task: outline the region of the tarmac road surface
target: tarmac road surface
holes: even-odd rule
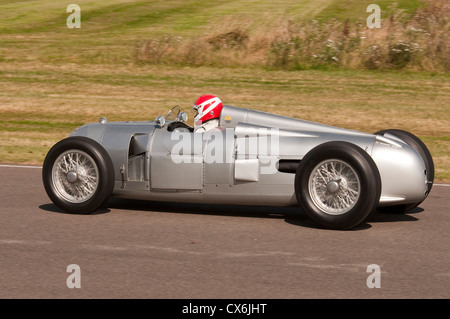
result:
[[[164,203],[110,199],[105,209],[90,215],[73,215],[64,213],[51,203],[42,185],[40,168],[0,166],[0,298],[71,298],[220,299],[240,298],[263,299],[342,298],[346,299],[427,298],[450,298],[450,292],[450,187],[435,184],[430,195],[418,208],[407,214],[378,213],[371,215],[365,223],[350,231],[334,231],[315,228],[297,208],[241,207]]]

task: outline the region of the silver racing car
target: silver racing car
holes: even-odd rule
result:
[[[103,117],[96,123],[81,126],[51,148],[45,159],[43,167],[43,181],[47,194],[56,205],[66,212],[84,214],[97,210],[112,196],[131,199],[178,202],[270,206],[296,206],[320,227],[334,229],[349,229],[363,222],[370,213],[375,210],[408,211],[420,204],[429,195],[434,179],[434,165],[429,151],[420,139],[408,132],[395,129],[369,134],[254,110],[225,105],[220,115],[218,127],[202,133],[194,132],[186,122],[188,116],[177,107],[172,108],[166,116],[159,116],[153,121],[109,122]]]

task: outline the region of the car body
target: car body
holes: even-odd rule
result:
[[[97,209],[111,196],[143,200],[200,203],[272,206],[299,206],[318,226],[335,229],[347,229],[358,225],[377,207],[398,210],[408,210],[420,204],[430,192],[434,177],[434,166],[428,149],[417,137],[405,131],[388,130],[370,134],[254,110],[225,105],[220,116],[218,128],[202,133],[194,133],[186,123],[185,113],[179,113],[172,121],[169,115],[152,121],[107,122],[103,117],[98,123],[87,124],[74,130],[68,138],[58,143],[50,150],[44,163],[43,178],[47,192],[52,200],[64,210],[75,213],[87,213]]]

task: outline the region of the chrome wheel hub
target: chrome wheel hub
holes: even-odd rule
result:
[[[323,212],[332,215],[339,215],[350,211],[355,205],[359,199],[361,186],[358,176],[354,169],[347,163],[343,161],[335,159],[330,159],[319,163],[313,170],[309,178],[308,187],[309,193],[315,205]]]
[[[68,172],[66,177],[67,177],[68,182],[73,183],[77,181],[78,177],[77,178],[77,173],[75,171],[71,171],[69,172]]]
[[[54,188],[57,194],[66,201],[73,203],[81,203],[86,201],[94,195],[98,187],[98,181],[99,175],[97,166],[93,158],[83,151],[77,150],[68,150],[70,151],[63,152],[55,161],[52,170],[52,179]]]
[[[331,194],[332,194],[336,193],[339,189],[339,183],[340,182],[332,180],[334,181],[332,181],[328,182],[327,187],[327,191]]]

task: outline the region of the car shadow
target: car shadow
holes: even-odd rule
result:
[[[49,204],[43,204],[38,206],[40,209],[46,211],[54,213],[64,214],[73,215],[72,213],[69,213],[60,209],[60,208],[55,205],[51,203],[47,203]],[[111,211],[107,208],[103,207],[89,214],[80,214],[83,215],[96,215],[108,213]]]
[[[369,222],[403,222],[418,221],[418,218],[414,217],[413,215],[420,213],[424,211],[425,210],[419,207],[417,207],[412,210],[407,212],[382,212],[378,211],[378,210],[369,215],[366,221]]]
[[[308,220],[304,214],[300,211],[298,207],[285,207],[263,206],[230,205],[218,204],[179,203],[173,202],[163,202],[139,200],[133,200],[118,198],[111,198],[107,203],[107,207],[114,209],[128,210],[155,211],[169,213],[173,213],[206,215],[241,217],[262,218],[283,219],[288,223],[303,227],[318,228]]]
[[[284,218],[284,214],[293,214],[296,210],[298,214],[298,209],[294,207],[279,207],[257,206],[232,205],[214,204],[185,203],[171,202],[164,202],[126,199],[113,197],[106,202],[106,207],[113,209],[147,211],[155,211],[169,213],[200,214],[217,215],[243,217],[270,218]]]
[[[106,204],[106,207],[112,209],[150,211],[156,211],[170,213],[195,214],[203,214],[225,216],[263,218],[284,219],[286,223],[298,226],[310,228],[320,228],[314,223],[297,207],[282,207],[260,206],[230,205],[208,204],[166,202],[162,202],[116,198],[112,197]],[[418,219],[412,215],[423,212],[423,208],[418,207],[406,213],[383,212],[375,211],[361,224],[351,229],[353,231],[369,229],[372,223],[399,222],[406,222],[417,221]]]
[[[93,215],[106,214],[116,209],[122,210],[145,211],[153,211],[169,213],[194,214],[242,217],[261,218],[284,219],[285,222],[292,225],[316,229],[320,228],[314,223],[297,207],[248,206],[240,205],[199,204],[195,203],[160,202],[154,201],[123,199],[124,198],[111,197],[100,209],[88,215]],[[417,207],[407,213],[383,212],[376,211],[369,215],[365,221],[359,225],[349,230],[352,231],[365,230],[371,228],[373,223],[409,222],[419,220],[412,215],[425,211],[421,208]],[[62,214],[71,214],[62,210],[52,203],[39,205],[40,209],[50,212]]]

